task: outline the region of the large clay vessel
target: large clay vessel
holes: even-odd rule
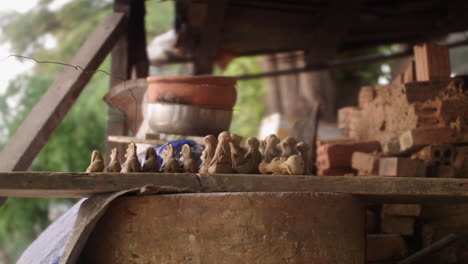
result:
[[[159,102],[170,103],[183,104],[222,109],[232,109],[237,99],[236,86],[236,78],[229,77],[207,76],[179,76],[177,77],[148,77],[147,80],[149,85],[147,94],[148,102],[153,103]]]

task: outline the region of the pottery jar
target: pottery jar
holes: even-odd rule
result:
[[[236,84],[236,78],[229,77],[207,76],[180,76],[176,77],[147,77],[148,85],[147,97],[149,103],[154,103],[158,102],[182,104],[201,106],[222,109],[232,109],[237,99]]]

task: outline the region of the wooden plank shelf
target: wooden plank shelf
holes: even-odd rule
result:
[[[375,176],[313,176],[257,175],[219,174],[215,175],[193,174],[137,173],[67,173],[45,172],[0,172],[0,196],[19,197],[52,197],[75,198],[89,197],[93,195],[147,186],[167,187],[175,192],[296,192],[324,192],[347,193],[360,196],[371,202],[400,203],[448,202],[468,202],[468,179],[442,178],[381,177]]]

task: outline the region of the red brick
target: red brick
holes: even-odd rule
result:
[[[419,81],[429,81],[438,80],[450,77],[451,70],[450,65],[450,60],[448,48],[449,47],[445,46],[438,45],[431,43],[425,43],[414,46],[415,65],[416,71],[416,79]]]
[[[380,143],[376,141],[369,141],[365,142],[354,142],[346,143],[326,144],[322,144],[317,147],[317,165],[318,169],[322,170],[330,168],[351,168],[351,157],[354,152],[363,152],[367,153],[380,151]]]
[[[358,103],[359,107],[364,107],[368,105],[375,99],[376,95],[376,93],[373,86],[362,86],[360,90],[358,96]]]
[[[426,166],[422,160],[394,157],[390,157],[386,158],[379,158],[379,175],[382,176],[409,177],[426,177]]]
[[[364,175],[378,175],[379,157],[373,154],[360,152],[354,152],[352,156],[352,160],[351,165],[352,168],[357,170],[360,173]]]

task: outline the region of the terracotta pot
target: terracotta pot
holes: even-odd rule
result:
[[[147,95],[149,103],[161,102],[183,104],[203,106],[224,109],[232,109],[237,99],[237,94],[235,86],[237,80],[235,78],[227,77],[205,76],[186,76],[182,77],[148,77],[147,80],[149,85]]]

